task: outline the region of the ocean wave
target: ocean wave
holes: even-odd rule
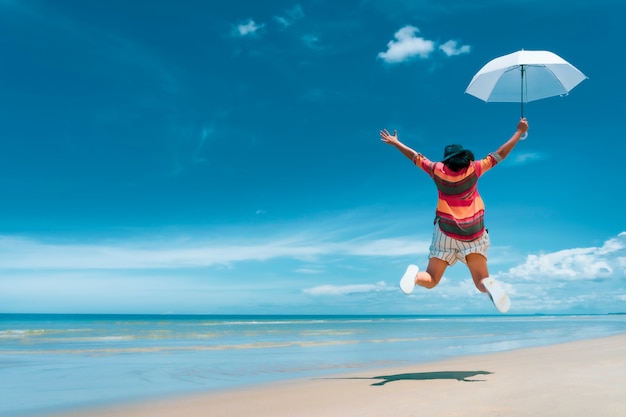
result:
[[[92,329],[10,329],[8,330],[0,330],[0,338],[18,338],[34,336],[37,337],[41,337],[51,335],[58,335],[66,333],[87,332],[92,332]]]
[[[144,346],[122,347],[94,348],[79,348],[16,350],[2,351],[3,354],[12,355],[83,355],[96,356],[135,353],[157,353],[203,351],[253,350],[260,349],[276,349],[294,347],[302,347],[309,348],[346,345],[389,343],[401,343],[421,341],[431,339],[431,337],[411,337],[407,338],[367,339],[368,340],[350,339],[303,340],[268,341],[233,344],[205,345],[167,346]],[[107,337],[115,341],[116,337]]]

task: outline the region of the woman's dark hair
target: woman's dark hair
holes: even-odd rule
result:
[[[463,151],[445,161],[444,163],[447,167],[453,171],[458,171],[469,166],[471,162],[475,160],[474,154],[469,150],[463,150]]]

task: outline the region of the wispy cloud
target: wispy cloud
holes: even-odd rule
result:
[[[308,47],[312,49],[319,49],[319,37],[315,35],[310,34],[306,34],[301,37],[302,42]]]
[[[148,240],[142,241],[109,243],[103,244],[72,244],[48,243],[32,239],[11,237],[0,237],[0,250],[4,255],[0,260],[0,269],[65,269],[69,270],[82,269],[157,269],[190,268],[220,265],[228,265],[239,262],[267,261],[271,259],[286,258],[305,260],[316,259],[323,256],[368,256],[395,257],[426,253],[428,242],[420,242],[410,238],[380,239],[368,240],[364,239],[327,241],[314,234],[298,234],[290,237],[268,237],[264,239],[250,239],[243,242],[237,239],[224,239],[193,241],[178,238],[166,239],[164,243],[155,243]]]
[[[407,25],[398,30],[394,35],[395,39],[388,42],[387,46],[387,50],[378,54],[378,58],[389,64],[395,64],[412,60],[418,58],[426,59],[430,57],[436,49],[436,42],[417,35],[421,32],[417,27],[411,25]],[[454,40],[450,40],[438,47],[447,56],[452,56],[462,54],[469,53],[472,48],[468,45],[460,45]]]
[[[296,5],[286,10],[279,15],[275,15],[272,20],[277,24],[279,30],[284,30],[290,27],[298,20],[302,19],[304,16],[304,11],[300,5]],[[235,25],[232,32],[233,36],[238,37],[247,37],[257,35],[266,27],[266,23],[260,23],[251,18],[243,22]]]
[[[453,56],[470,53],[471,51],[471,46],[467,45],[460,45],[456,40],[450,40],[439,46],[439,49],[444,52],[448,56]]]
[[[274,20],[280,25],[283,30],[294,24],[296,20],[302,19],[305,15],[303,10],[300,5],[296,5],[291,8],[286,10],[283,14],[274,16]]]
[[[325,230],[299,230],[281,236],[268,234],[262,239],[236,234],[227,238],[201,239],[171,236],[128,241],[70,244],[30,238],[0,237],[1,302],[17,311],[49,307],[66,312],[70,305],[82,311],[121,309],[136,311],[161,311],[165,306],[180,303],[190,311],[206,311],[207,304],[229,308],[241,305],[243,296],[252,312],[261,303],[280,310],[288,298],[296,306],[339,312],[364,311],[362,305],[382,311],[414,311],[414,297],[419,297],[421,311],[451,312],[490,311],[491,306],[485,296],[477,291],[463,266],[448,270],[436,290],[428,291],[418,288],[413,297],[404,297],[399,292],[395,275],[400,274],[407,257],[413,258],[420,253],[425,260],[429,242],[417,242],[414,237],[379,238],[366,236],[353,238],[364,230],[353,230],[351,240],[343,229],[338,235]],[[512,298],[515,313],[534,312],[621,311],[625,297],[623,284],[626,278],[626,231],[596,247],[571,248],[549,253],[529,255],[525,261],[493,276],[501,281]],[[270,279],[250,279],[250,274],[256,275]],[[285,262],[292,267],[288,273],[284,271]]]
[[[507,164],[515,165],[517,166],[521,165],[525,165],[533,162],[547,159],[547,156],[545,154],[538,152],[518,152],[513,155],[509,156],[506,161]]]
[[[397,291],[398,289],[396,285],[389,286],[386,282],[382,281],[374,284],[335,285],[322,285],[309,288],[303,290],[304,293],[315,296],[335,296],[357,294],[388,291]]]
[[[233,31],[233,35],[241,37],[252,36],[265,27],[265,24],[259,24],[250,18],[247,22],[236,25]]]
[[[300,268],[294,271],[297,273],[300,274],[319,274],[323,272],[321,269],[311,268]]]
[[[401,236],[385,238],[364,235],[358,230],[338,232],[334,235],[325,230],[295,230],[290,234],[266,235],[262,238],[245,237],[237,235],[215,238],[192,238],[188,236],[173,236],[157,239],[146,237],[115,241],[76,243],[52,242],[42,239],[8,236],[0,236],[0,269],[5,270],[149,270],[161,269],[166,270],[218,266],[229,266],[243,262],[266,262],[271,260],[290,259],[302,262],[314,262],[300,272],[312,273],[319,271],[320,262],[339,257],[384,258],[396,258],[422,256],[428,253],[429,241],[417,239],[413,236]],[[598,247],[570,248],[551,253],[529,254],[524,262],[497,275],[507,281],[541,282],[546,279],[562,281],[574,281],[620,279],[626,278],[626,231]],[[249,234],[256,233],[246,229]]]

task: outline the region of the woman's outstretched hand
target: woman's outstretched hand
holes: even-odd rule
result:
[[[398,141],[397,131],[395,129],[393,135],[390,134],[387,129],[385,129],[380,131],[381,142],[382,141],[389,144],[396,144],[400,141]]]

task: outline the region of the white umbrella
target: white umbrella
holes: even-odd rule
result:
[[[487,102],[520,102],[522,115],[523,116],[523,103],[549,97],[567,95],[574,87],[587,78],[584,74],[572,65],[554,53],[547,51],[532,51],[523,50],[493,59],[480,69],[474,76],[465,92]]]

